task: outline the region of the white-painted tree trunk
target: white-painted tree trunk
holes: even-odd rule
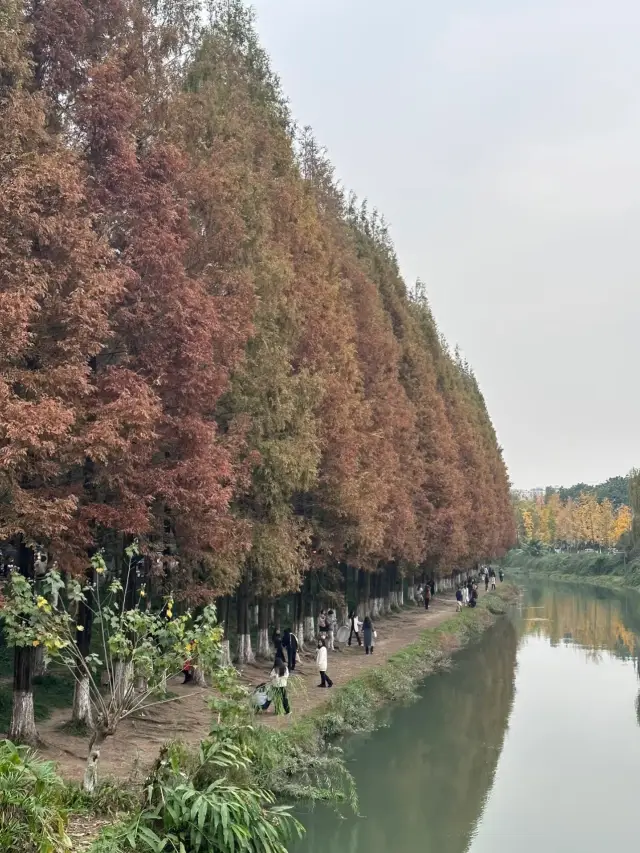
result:
[[[391,602],[390,597],[383,597],[383,605],[382,610],[383,614],[388,614],[391,610]]]
[[[390,594],[390,609],[396,609],[398,605],[397,602],[397,592],[395,591],[391,591]]]
[[[296,623],[294,632],[296,635],[300,648],[304,648],[304,622],[305,621],[301,620]]]
[[[106,736],[102,734],[96,734],[91,744],[85,770],[83,781],[83,789],[89,793],[93,793],[97,787],[98,781],[98,764],[102,745],[106,739]]]
[[[250,634],[238,635],[238,648],[236,658],[236,663],[240,665],[250,664],[255,662],[255,656],[252,649],[251,638]]]
[[[90,697],[90,684],[88,676],[82,676],[75,684],[73,701],[72,718],[73,722],[93,728],[93,712]]]
[[[133,666],[131,662],[120,661],[116,661],[114,667],[114,675],[113,694],[116,698],[119,704],[123,702],[129,691],[133,680]]]
[[[228,639],[224,639],[221,643],[221,655],[220,660],[221,666],[230,666],[231,662],[230,643]]]
[[[397,603],[399,608],[405,607],[404,606],[404,585],[401,585],[401,586],[397,594]]]
[[[378,601],[377,597],[372,599],[371,612],[372,618],[375,620],[379,615],[379,608]]]
[[[308,616],[304,618],[304,637],[305,641],[311,642],[315,640],[316,636],[315,631],[315,621],[313,616]]]
[[[47,668],[47,661],[45,655],[45,647],[41,645],[36,648],[34,658],[34,666],[33,673],[34,677],[40,677],[46,674]]]
[[[207,686],[204,670],[201,667],[195,666],[193,668],[193,684],[197,686],[202,688],[206,688]]]
[[[33,696],[33,691],[13,691],[13,708],[10,728],[8,734],[8,739],[15,743],[35,745],[38,741],[38,734],[35,722]]]
[[[267,658],[271,657],[271,649],[269,639],[269,633],[268,628],[259,628],[257,636],[257,646],[256,653],[258,657]]]
[[[254,628],[258,626],[259,614],[259,607],[257,604],[249,607],[251,619],[251,623]]]
[[[415,593],[415,585],[414,587],[413,585],[408,587],[407,596],[407,601],[413,604],[417,603],[416,602]]]

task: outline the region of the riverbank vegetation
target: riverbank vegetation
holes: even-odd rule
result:
[[[510,552],[501,563],[505,569],[545,575],[558,579],[575,580],[615,587],[640,587],[640,557],[621,553],[598,553],[594,552],[562,553],[545,553],[536,556],[518,549]]]
[[[505,606],[518,592],[507,584],[483,598],[475,609],[468,608],[420,635],[413,643],[391,657],[386,663],[335,689],[327,703],[284,731],[256,724],[254,713],[233,669],[216,670],[214,676],[217,692],[211,704],[213,722],[209,737],[194,751],[179,743],[167,744],[142,788],[105,786],[88,795],[58,779],[51,764],[36,761],[32,754],[7,742],[0,744],[0,790],[11,788],[11,809],[2,811],[2,827],[25,840],[18,853],[78,850],[77,841],[69,837],[79,816],[116,810],[121,815],[92,842],[91,853],[154,853],[161,850],[193,852],[212,849],[248,851],[284,852],[287,837],[301,831],[286,806],[299,800],[329,802],[357,809],[357,796],[340,749],[333,744],[336,736],[373,729],[379,720],[379,709],[387,703],[412,699],[416,685],[427,675],[449,666],[452,653],[477,637],[505,611]],[[43,846],[37,847],[39,820],[46,823]]]

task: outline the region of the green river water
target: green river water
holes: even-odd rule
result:
[[[353,738],[345,745],[350,767],[357,781],[361,815],[340,817],[323,807],[301,815],[308,834],[295,848],[296,853],[596,853],[620,853],[638,848],[637,782],[640,775],[639,679],[636,653],[640,647],[640,596],[572,585],[527,581],[521,605],[486,634],[480,643],[457,655],[453,671],[427,679],[416,703],[390,711],[383,727],[371,735]]]

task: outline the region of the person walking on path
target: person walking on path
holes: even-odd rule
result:
[[[485,573],[484,578],[485,588],[485,592],[489,591],[488,590],[489,584],[489,577],[488,573]]]
[[[277,658],[270,675],[271,681],[271,693],[274,705],[275,713],[279,714],[283,712],[287,715],[290,714],[290,707],[287,692],[287,687],[289,672],[285,663]]]
[[[333,683],[327,672],[328,657],[325,640],[319,639],[318,644],[316,658],[317,665],[320,675],[321,682],[318,686],[323,688],[327,687],[329,688],[333,686]]]
[[[462,585],[463,606],[468,606],[469,602],[469,589],[467,584]]]
[[[504,573],[502,569],[499,570],[499,574],[500,582],[502,583],[504,580]]]
[[[325,638],[327,634],[327,616],[325,610],[322,610],[319,615],[318,620],[318,632],[321,637]]]
[[[477,585],[474,584],[471,591],[470,598],[470,606],[475,609],[478,597],[478,592]]]
[[[351,646],[352,638],[354,633],[360,647],[362,644],[360,633],[360,622],[358,617],[355,611],[351,611],[349,616],[350,622],[350,632],[348,642],[348,646]]]
[[[363,622],[363,636],[366,655],[373,654],[374,647],[375,631],[371,618],[367,615]]]
[[[298,643],[296,635],[287,628],[284,632],[282,639],[282,645],[285,650],[286,648],[288,663],[288,668],[291,673],[295,670],[298,647]]]
[[[429,606],[432,596],[431,584],[427,583],[424,592],[424,596],[425,610],[429,611]]]
[[[433,578],[428,584],[431,592],[431,598],[435,597],[436,590],[436,586],[435,581]]]
[[[337,618],[334,610],[330,609],[327,613],[327,644],[328,650],[335,651],[335,636],[337,624]]]
[[[496,576],[495,571],[491,568],[490,577],[491,587],[492,591],[496,591]]]
[[[456,592],[457,612],[460,612],[462,610],[463,602],[463,595],[462,590],[460,586],[458,586]]]

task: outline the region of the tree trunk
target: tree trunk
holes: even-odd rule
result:
[[[14,671],[12,716],[8,736],[9,740],[21,744],[35,745],[38,741],[38,734],[35,722],[33,696],[32,678],[34,654],[34,647],[16,647],[14,654]]]
[[[197,686],[202,688],[206,688],[207,686],[204,670],[201,667],[195,666],[193,668],[193,684]]]
[[[389,569],[387,565],[383,570],[382,579],[382,611],[383,615],[389,613],[391,609],[390,599],[389,576]]]
[[[253,663],[255,659],[252,649],[250,630],[248,597],[245,582],[238,591],[237,602],[237,617],[238,639],[238,647],[236,657],[236,663],[242,665]]]
[[[230,666],[232,662],[231,658],[229,638],[229,619],[231,599],[230,596],[224,596],[217,601],[217,616],[219,624],[223,627],[224,632],[221,644],[221,653],[220,662],[221,666]]]
[[[293,624],[294,632],[298,640],[299,646],[301,650],[304,648],[304,629],[303,606],[303,602],[302,593],[295,593],[294,604],[294,613]]]
[[[259,601],[258,622],[257,648],[256,652],[257,656],[266,659],[271,657],[271,644],[269,638],[269,600],[265,597],[261,597]]]
[[[33,679],[35,652],[33,645],[28,647],[15,647],[14,656],[13,701],[12,715],[8,737],[16,743],[34,744],[39,740],[35,722],[33,696]],[[16,539],[18,569],[23,576],[28,579],[33,579],[35,575],[34,563],[35,559],[33,549],[25,545],[22,535]]]
[[[88,677],[80,672],[77,672],[78,681],[76,681],[74,691],[72,717],[73,722],[93,729],[94,722],[92,706],[90,698],[90,682]]]
[[[73,722],[93,729],[94,723],[90,698],[89,679],[80,667],[76,672],[77,679],[74,690],[72,717]],[[86,602],[80,602],[78,609],[76,624],[84,629],[76,632],[76,643],[84,658],[89,654],[90,650],[93,620],[93,610]]]
[[[108,735],[105,731],[101,730],[94,734],[90,746],[83,781],[83,789],[88,793],[93,793],[97,787],[98,781],[98,764],[100,756],[101,748]]]
[[[114,669],[114,683],[112,687],[113,694],[116,699],[119,706],[123,707],[132,685],[133,679],[133,663],[119,660],[115,662]]]
[[[305,641],[313,642],[316,638],[313,613],[314,603],[311,590],[311,580],[309,575],[305,578],[304,587],[303,603],[304,609],[303,632],[303,637]]]
[[[47,665],[45,657],[45,650],[43,645],[36,648],[34,658],[34,666],[33,677],[40,677],[46,675]]]
[[[415,591],[415,576],[412,572],[408,579],[407,599],[409,603],[416,604]]]

